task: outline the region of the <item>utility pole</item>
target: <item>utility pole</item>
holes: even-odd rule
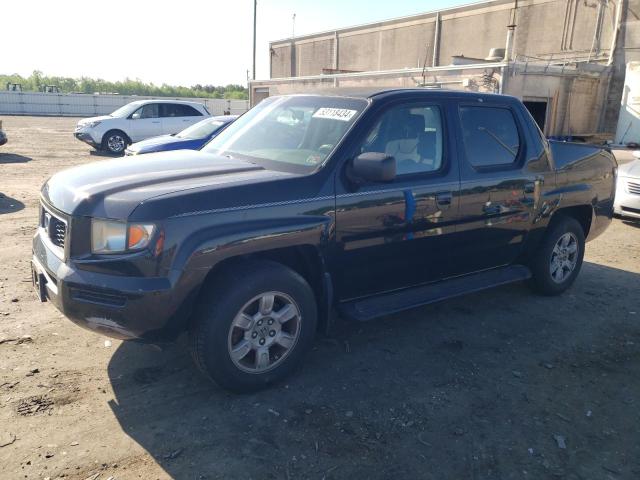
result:
[[[295,27],[296,13],[293,13],[292,18],[292,39],[295,39]]]
[[[254,11],[253,34],[253,64],[252,79],[255,80],[256,78],[256,38],[257,16],[257,0],[254,0]]]

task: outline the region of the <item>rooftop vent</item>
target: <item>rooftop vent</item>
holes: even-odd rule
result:
[[[496,62],[504,60],[506,51],[505,48],[492,48],[491,50],[490,48],[489,56],[484,59],[488,61]]]

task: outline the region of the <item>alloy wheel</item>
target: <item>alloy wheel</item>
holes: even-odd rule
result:
[[[263,373],[272,369],[279,365],[296,346],[300,333],[301,312],[295,301],[287,294],[280,292],[267,292],[256,296],[250,300],[242,307],[233,320],[228,337],[228,352],[233,363],[240,369],[249,373]]]
[[[110,151],[114,153],[118,153],[124,150],[125,146],[125,142],[124,138],[120,135],[111,135],[107,140],[107,145]]]
[[[550,262],[550,272],[552,280],[556,283],[562,283],[569,278],[577,265],[579,249],[577,237],[572,233],[568,232],[560,237],[553,249]]]

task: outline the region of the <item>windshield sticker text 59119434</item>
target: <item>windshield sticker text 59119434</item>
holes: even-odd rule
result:
[[[324,107],[319,109],[313,114],[313,118],[330,119],[334,120],[338,120],[347,122],[350,121],[357,112],[356,110],[333,108]]]

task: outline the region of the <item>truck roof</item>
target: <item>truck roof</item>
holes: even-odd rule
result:
[[[299,93],[291,95],[316,95],[338,97],[361,98],[368,99],[378,97],[382,97],[401,96],[410,93],[417,93],[438,98],[467,98],[471,100],[484,99],[490,100],[499,97],[516,98],[511,96],[499,94],[471,92],[453,90],[422,88],[389,88],[380,87],[376,88],[341,88],[312,90],[307,93]]]

